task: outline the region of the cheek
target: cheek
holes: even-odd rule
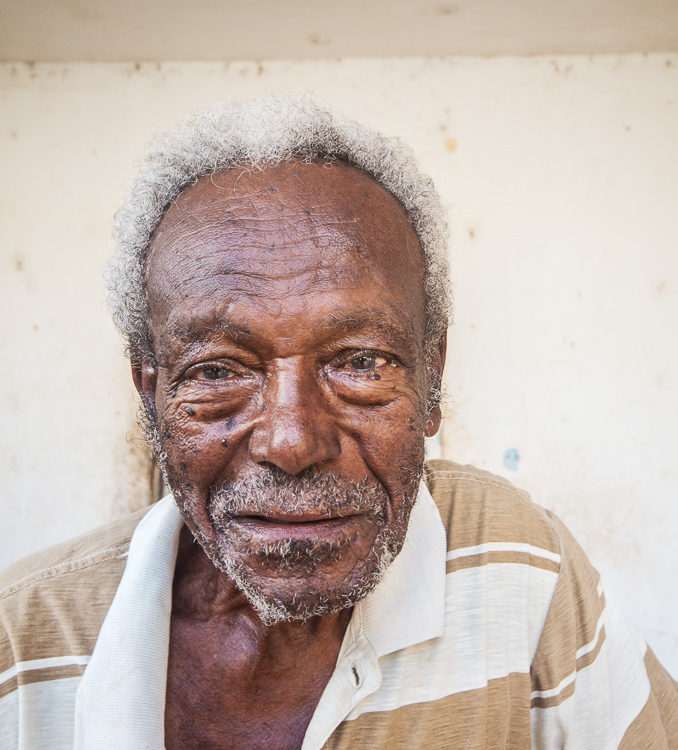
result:
[[[168,457],[172,477],[177,484],[197,490],[205,490],[220,477],[223,467],[231,457],[233,450],[247,430],[247,413],[252,404],[252,388],[202,388],[181,387],[173,394],[166,384],[159,383],[158,391],[164,391],[162,399],[158,399],[158,424],[161,445]]]
[[[355,436],[358,441],[370,447],[369,454],[383,456],[387,461],[389,456],[408,451],[408,446],[425,433],[426,413],[422,400],[420,388],[412,387],[401,388],[389,403],[377,406],[363,406],[356,404],[342,403],[337,411],[337,420],[345,431]]]
[[[377,410],[372,414],[364,413],[347,423],[345,429],[350,432],[360,452],[361,457],[371,472],[386,488],[394,503],[399,503],[404,491],[409,494],[418,483],[424,458],[424,433],[426,416],[418,406],[418,398],[412,401]]]
[[[229,457],[233,441],[231,436],[233,420],[226,420],[216,423],[205,423],[199,420],[197,409],[188,414],[184,407],[167,409],[159,418],[160,441],[161,446],[167,457],[167,469],[173,488],[179,488],[183,495],[199,493],[203,498],[209,486],[218,479],[224,463]]]

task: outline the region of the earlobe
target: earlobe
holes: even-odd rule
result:
[[[154,365],[147,361],[135,362],[131,363],[132,376],[134,384],[143,404],[144,408],[150,417],[156,414],[155,402],[157,378],[157,370]]]
[[[447,331],[442,334],[432,357],[428,364],[429,376],[429,407],[428,416],[425,428],[425,433],[426,437],[431,437],[436,434],[440,426],[442,419],[442,411],[440,405],[443,373],[444,369],[447,343]]]
[[[436,405],[429,413],[424,432],[426,437],[433,437],[437,432],[440,426],[442,419],[442,414],[440,406]]]

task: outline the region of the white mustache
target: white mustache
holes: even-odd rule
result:
[[[278,516],[282,514],[291,519],[296,515],[315,514],[327,517],[340,517],[358,514],[379,517],[385,516],[388,496],[384,487],[374,479],[366,478],[358,482],[315,468],[309,469],[297,475],[290,475],[275,467],[264,467],[237,480],[227,482],[211,491],[208,503],[208,513],[218,529],[222,528],[235,516],[249,515]]]

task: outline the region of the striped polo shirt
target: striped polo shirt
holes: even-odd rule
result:
[[[627,626],[603,589],[598,575],[563,525],[502,478],[447,462],[435,461],[427,465],[426,477],[413,510],[404,547],[375,590],[355,606],[336,665],[307,730],[302,749],[355,750],[381,748],[565,748],[581,750],[678,748],[678,689],[643,641]],[[145,511],[15,564],[0,579],[0,747],[9,749],[158,750],[163,748],[165,691],[173,573],[182,518],[170,496]]]

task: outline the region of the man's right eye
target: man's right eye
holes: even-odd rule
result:
[[[203,368],[197,373],[200,375],[206,380],[224,380],[230,378],[234,375],[233,371],[224,367],[212,366]]]

